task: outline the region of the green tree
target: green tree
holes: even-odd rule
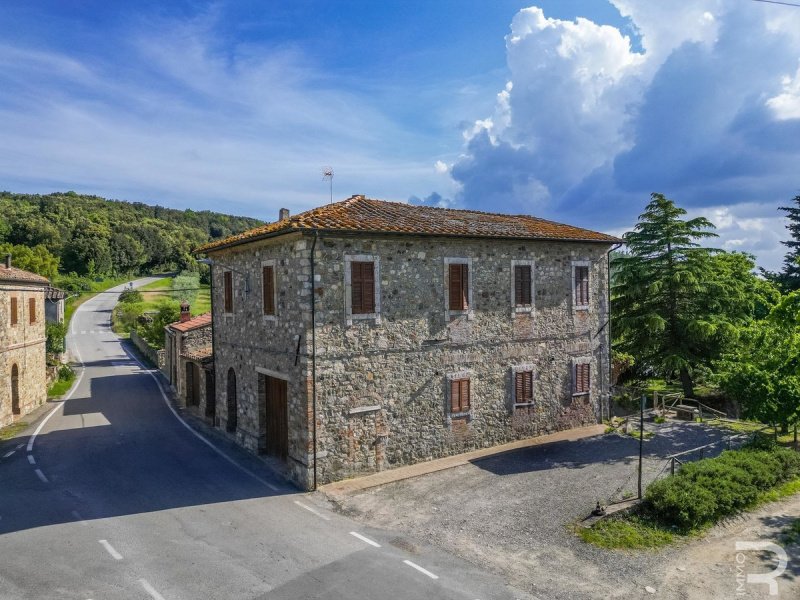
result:
[[[0,245],[0,257],[4,257],[8,254],[12,254],[12,264],[16,267],[39,274],[51,280],[58,274],[59,258],[51,254],[44,245],[39,245],[32,247],[21,245],[13,245],[9,243],[4,243]]]
[[[743,330],[738,343],[730,347],[715,366],[719,385],[728,396],[737,401],[742,408],[745,417],[780,426],[785,433],[790,425],[800,423],[800,291],[795,291],[785,296],[771,311],[767,318],[754,322]]]
[[[792,291],[800,289],[800,194],[791,199],[794,206],[779,207],[779,210],[784,211],[789,222],[787,227],[792,238],[782,243],[791,249],[786,255],[784,261],[784,267],[782,272],[778,274],[777,280],[784,290],[788,291]]]
[[[665,377],[679,376],[686,397],[694,396],[694,375],[698,368],[707,366],[718,357],[722,347],[736,338],[738,327],[752,318],[758,301],[769,302],[767,290],[762,290],[751,271],[754,267],[752,258],[742,253],[727,253],[699,246],[699,240],[717,236],[710,230],[715,226],[705,218],[683,219],[686,211],[661,194],[655,192],[633,231],[624,234],[627,251],[616,258],[612,270],[612,308],[615,349],[633,356],[640,371],[649,370]]]

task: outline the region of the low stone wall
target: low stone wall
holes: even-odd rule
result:
[[[135,330],[131,330],[130,339],[137,348],[151,363],[159,369],[163,371],[165,364],[165,351],[162,349],[157,349],[150,346],[147,341],[142,338]]]

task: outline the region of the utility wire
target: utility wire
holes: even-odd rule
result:
[[[781,1],[779,0],[754,0],[752,1],[758,2],[775,4],[794,7],[800,8],[800,4],[793,3]]]

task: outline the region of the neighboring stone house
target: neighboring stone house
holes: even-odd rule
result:
[[[512,216],[393,203],[356,196],[291,217],[283,209],[279,221],[196,249],[212,259],[214,360],[220,426],[251,451],[273,455],[294,481],[306,489],[335,480],[601,421],[608,389],[608,251],[621,240],[608,235],[527,216]]]
[[[45,291],[45,311],[46,323],[63,323],[65,318],[65,301],[67,294],[65,291],[54,287],[48,287]]]
[[[215,404],[211,314],[207,313],[191,318],[189,305],[184,302],[181,306],[181,315],[180,320],[165,327],[165,350],[163,371],[170,383],[180,405],[193,409],[213,421],[216,415]]]
[[[0,371],[3,375],[3,384],[0,390],[0,427],[18,420],[45,402],[47,397],[46,366],[45,291],[49,286],[49,281],[42,276],[13,267],[10,254],[0,266]]]

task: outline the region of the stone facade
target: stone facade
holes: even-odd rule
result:
[[[0,427],[19,420],[45,402],[47,397],[46,364],[45,301],[44,292],[47,281],[43,284],[14,280],[0,280],[0,371],[3,375],[3,384],[0,388]],[[16,308],[16,323],[12,322],[12,301]]]
[[[213,261],[216,390],[220,426],[226,430],[233,410],[237,411],[232,437],[255,453],[268,447],[264,394],[269,378],[285,380],[288,409],[288,450],[285,462],[286,474],[305,489],[313,486],[313,390],[316,383],[317,484],[550,432],[598,422],[608,387],[607,290],[607,254],[611,243],[410,236],[319,234],[314,254],[316,382],[313,377],[311,250],[314,238],[310,233],[293,233],[208,252]],[[349,314],[349,261],[372,260],[376,265],[376,313],[370,316]],[[469,264],[469,310],[452,312],[447,308],[448,269],[449,262]],[[513,300],[513,265],[531,264],[533,276],[533,307],[515,308]],[[472,400],[466,413],[450,414],[450,380],[469,378]],[[519,406],[514,404],[513,373],[520,370],[533,371],[534,402]],[[262,274],[269,264],[275,271],[276,316],[263,315]],[[589,267],[589,305],[584,308],[575,307],[575,266]],[[590,364],[589,393],[575,394],[575,364]],[[225,312],[225,271],[231,271],[232,308]]]
[[[176,322],[165,327],[164,363],[160,368],[169,381],[177,402],[181,406],[195,410],[213,421],[216,415],[213,389],[212,342],[212,329],[210,315],[206,314],[188,319],[188,305],[186,321]]]

